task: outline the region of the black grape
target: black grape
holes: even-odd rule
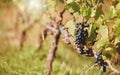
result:
[[[97,54],[97,57],[95,63],[100,64],[100,66],[102,66],[103,73],[104,72],[106,72],[106,67],[107,63],[103,60],[102,56],[102,52],[101,52]]]
[[[75,33],[76,37],[76,45],[85,45],[86,40],[88,36],[88,30],[84,28],[86,28],[85,25],[87,22],[80,22],[82,23],[77,23],[76,26],[76,35]]]
[[[90,49],[86,50],[86,55],[89,56],[93,56],[94,55],[93,52],[92,48],[88,48]]]
[[[106,72],[106,65],[103,65],[103,69],[102,67],[103,72]]]
[[[85,54],[85,50],[81,47],[79,49],[80,54]]]

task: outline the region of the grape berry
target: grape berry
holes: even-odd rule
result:
[[[97,54],[97,59],[96,57],[95,63],[99,64],[102,68],[103,72],[106,72],[106,67],[107,63],[103,60],[102,56],[102,52],[101,52]]]

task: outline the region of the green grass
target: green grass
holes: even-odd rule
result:
[[[15,49],[17,48],[12,47],[8,47],[8,51],[5,53],[0,55],[0,75],[45,75],[45,69],[47,54],[48,54],[48,50],[50,46],[49,37],[44,43],[42,48],[40,49],[42,50],[36,51],[36,49],[34,47],[30,46],[25,46],[22,51]],[[94,64],[94,58],[92,57],[87,57],[83,55],[78,54],[71,46],[67,45],[60,41],[57,52],[56,51],[56,56],[53,64],[53,68],[52,75],[83,75],[84,71],[88,69],[90,66]],[[88,75],[98,75],[99,68],[98,67],[94,67],[94,68],[90,70],[87,74]],[[109,75],[110,71],[107,72],[102,75]]]

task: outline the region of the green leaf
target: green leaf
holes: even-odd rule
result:
[[[67,1],[65,0],[58,0],[63,3]]]
[[[94,23],[95,24],[91,24],[88,29],[89,36],[88,37],[89,42],[90,41],[94,41],[95,40],[97,36],[97,35],[95,31],[97,27],[98,29],[98,24]]]
[[[120,10],[120,4],[119,2],[116,6],[116,10]]]
[[[116,6],[116,10],[117,16],[120,16],[120,4],[119,2]]]
[[[120,42],[120,38],[116,37],[114,41],[114,45],[115,45]]]
[[[98,32],[101,34],[101,38],[97,41],[97,49],[99,49],[103,47],[104,47],[109,44],[109,41],[108,30],[107,26],[103,25],[105,26],[102,25],[101,24]]]
[[[77,12],[72,15],[76,16],[74,17],[77,18],[79,17],[79,13]]]
[[[67,27],[69,32],[71,33],[69,34],[73,34],[71,35],[75,37],[74,32],[75,34],[74,30],[75,32],[75,22],[72,20],[71,20],[67,22],[65,26],[66,27]]]
[[[57,0],[48,0],[49,5],[48,9],[49,8],[48,10],[51,12],[54,12],[55,11],[56,1]]]
[[[114,6],[110,6],[110,14],[111,18],[118,16],[117,15],[116,11]]]
[[[79,14],[79,9],[80,9],[76,2],[72,2],[66,5],[68,6],[66,7],[70,12],[75,13],[73,12],[78,12]]]
[[[111,45],[110,45],[104,49],[103,52],[103,56],[101,56],[105,58],[103,59],[112,59],[110,58],[115,57],[116,53],[116,52],[115,48]]]
[[[96,11],[96,13],[94,17],[96,20],[100,18],[101,16],[103,20],[104,14],[102,8],[102,6],[96,6],[98,7],[94,8]],[[99,1],[100,1],[101,0],[99,0]]]
[[[92,9],[91,12],[91,17],[94,17],[96,14],[96,9]]]
[[[90,6],[91,4],[92,6],[93,0],[87,0],[87,2]]]
[[[102,55],[103,60],[106,60],[108,58],[104,55]]]
[[[12,2],[12,0],[0,0],[0,2],[6,2],[4,3]]]
[[[113,25],[113,29],[115,33],[116,37],[120,38],[120,20],[118,19],[115,23],[115,25]]]
[[[75,0],[67,0],[67,4],[71,3]]]
[[[79,3],[83,1],[84,0],[75,0],[75,2]]]
[[[80,8],[80,13],[87,18],[89,18],[91,13],[91,11],[90,7],[86,6]]]

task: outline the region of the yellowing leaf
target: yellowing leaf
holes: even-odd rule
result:
[[[68,30],[72,35],[73,36],[74,36],[75,26],[75,24],[73,20],[71,20],[67,22],[65,26],[66,28],[67,26]]]
[[[114,26],[113,24],[113,27],[115,34],[119,39],[120,37],[120,20],[118,19],[115,24]]]
[[[114,17],[117,16],[117,14],[114,6],[110,6],[110,15],[112,19]]]
[[[67,0],[67,2],[68,4],[73,2],[73,0]]]
[[[109,41],[108,30],[107,26],[103,25],[105,26],[101,25],[99,31],[100,35],[101,33],[101,38],[98,40],[97,45],[97,49],[99,49],[103,47],[104,47],[104,46],[109,44]]]
[[[91,17],[94,17],[96,15],[96,11],[97,10],[93,9],[91,11]]]

